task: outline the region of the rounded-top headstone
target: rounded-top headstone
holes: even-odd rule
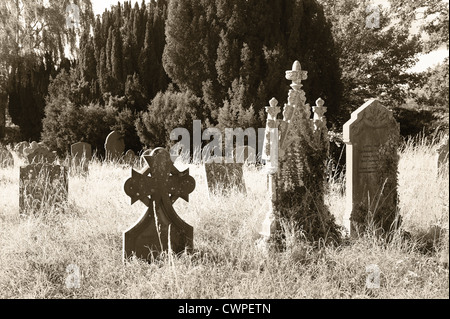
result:
[[[112,131],[106,138],[104,148],[105,146],[105,154],[107,159],[116,159],[120,157],[123,153],[125,149],[125,145],[123,137],[116,131]]]

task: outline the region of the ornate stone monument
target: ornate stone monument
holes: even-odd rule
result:
[[[376,229],[382,230],[386,233],[395,228],[400,221],[396,220],[397,214],[397,183],[398,155],[397,151],[400,137],[400,128],[393,116],[391,111],[386,108],[377,100],[370,100],[351,114],[351,119],[343,126],[343,137],[346,144],[346,212],[344,218],[344,223],[351,236],[355,236],[364,231],[369,223],[373,223]]]
[[[282,225],[288,223],[293,224],[296,230],[301,231],[307,239],[314,241],[322,239],[333,240],[340,240],[340,235],[338,227],[334,222],[334,217],[330,213],[324,203],[325,170],[329,144],[327,137],[327,131],[324,115],[326,108],[322,99],[318,99],[313,109],[315,118],[311,119],[311,109],[309,104],[305,104],[306,98],[300,82],[307,79],[307,72],[302,70],[299,62],[295,61],[291,70],[286,72],[286,78],[292,82],[288,97],[288,103],[284,105],[283,118],[279,120],[278,115],[281,110],[276,99],[270,100],[270,106],[266,107],[267,119],[262,159],[266,161],[266,171],[269,177],[270,208],[264,221],[261,233],[266,241],[279,243],[283,237]]]
[[[195,179],[189,175],[189,169],[181,172],[174,166],[168,151],[162,148],[155,148],[150,155],[144,157],[148,165],[141,174],[132,168],[132,176],[124,183],[124,191],[131,199],[131,204],[139,200],[149,208],[135,225],[123,233],[123,251],[125,260],[134,254],[139,258],[149,261],[158,257],[161,252],[169,250],[178,253],[185,251],[190,252],[193,248],[193,228],[178,216],[172,205],[179,198],[189,201],[189,195],[195,188]]]

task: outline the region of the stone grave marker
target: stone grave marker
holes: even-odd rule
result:
[[[448,167],[449,163],[449,136],[447,135],[443,140],[439,146],[436,151],[437,153],[437,159],[438,171],[440,171],[445,167],[449,168]]]
[[[68,195],[68,172],[67,167],[63,166],[46,163],[39,163],[37,164],[31,164],[20,167],[19,196],[19,203],[20,213],[23,214],[29,209],[33,211],[39,210],[44,203],[48,205],[56,205],[67,201]]]
[[[205,173],[208,189],[210,194],[216,194],[225,193],[229,190],[233,188],[237,188],[239,192],[245,193],[246,189],[244,180],[243,175],[243,163],[225,163],[225,159],[222,157],[215,157],[209,161],[204,163]]]
[[[19,155],[23,157],[24,155],[24,149],[28,148],[31,145],[28,142],[24,141],[17,143],[14,147],[14,151],[19,154]]]
[[[83,171],[84,173],[88,172],[89,166],[89,161],[91,160],[92,156],[92,149],[91,144],[84,142],[78,142],[71,145],[72,166],[77,172],[80,168],[82,173]]]
[[[243,163],[247,162],[248,164],[252,164],[256,163],[256,152],[254,148],[250,146],[243,146],[241,147],[237,147],[235,150],[235,159],[236,163]]]
[[[275,98],[271,99],[265,109],[267,113],[266,126],[261,160],[265,162],[265,170],[268,175],[268,193],[269,209],[263,222],[260,233],[263,237],[259,244],[265,244],[263,248],[274,247],[283,248],[284,229],[282,225],[286,222],[292,223],[293,227],[303,230],[303,234],[307,240],[314,241],[339,242],[341,238],[340,231],[324,200],[326,177],[326,164],[328,156],[329,143],[327,136],[324,101],[320,98],[316,100],[316,106],[311,107],[306,101],[305,93],[302,89],[302,82],[308,79],[308,72],[302,69],[299,61],[294,61],[292,69],[285,72],[285,78],[291,82],[287,100],[283,107],[282,118],[278,116],[282,109]],[[311,119],[311,111],[315,113]]]
[[[398,149],[400,134],[399,125],[394,118],[391,111],[384,107],[379,101],[372,99],[365,103],[351,114],[351,119],[343,126],[343,137],[346,144],[346,210],[344,218],[344,223],[351,236],[357,236],[360,232],[365,230],[367,225],[372,222],[378,228],[388,232],[394,227],[397,215],[397,189]]]
[[[57,159],[56,152],[53,152],[41,143],[41,144],[38,143],[34,141],[28,147],[23,150],[24,155],[27,159],[29,164],[36,163],[52,163]]]
[[[6,168],[14,166],[14,160],[13,156],[9,150],[5,148],[0,145],[0,168]]]
[[[136,160],[137,156],[136,156],[134,151],[130,149],[125,153],[123,161],[127,164],[133,166]]]
[[[179,197],[189,202],[189,195],[195,188],[195,179],[189,175],[189,169],[181,172],[174,166],[168,151],[162,148],[156,148],[148,155],[143,155],[148,166],[141,173],[132,169],[130,178],[124,183],[124,191],[131,199],[131,205],[139,200],[149,208],[137,223],[123,234],[123,255],[125,261],[134,254],[139,258],[149,261],[159,256],[162,251],[166,251],[170,249],[177,254],[184,251],[191,252],[193,248],[193,227],[182,220],[177,214],[172,206]]]
[[[140,156],[140,160],[139,158],[140,163],[139,164],[141,168],[142,168],[147,165],[145,164],[147,163],[145,159],[145,156],[149,156],[151,154],[152,150],[153,149],[148,149],[144,151],[143,151],[141,155]]]
[[[107,160],[112,160],[117,159],[121,157],[125,149],[125,145],[123,137],[116,131],[112,131],[106,138],[104,148],[105,146],[105,155]]]

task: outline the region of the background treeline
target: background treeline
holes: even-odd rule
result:
[[[5,19],[0,21],[9,31],[0,35],[5,41],[0,48],[5,66],[0,82],[0,91],[8,94],[8,108],[12,121],[20,127],[21,140],[42,140],[62,154],[67,152],[71,143],[87,140],[102,155],[104,139],[111,130],[119,130],[125,137],[126,147],[137,152],[143,148],[168,145],[170,132],[177,127],[191,128],[193,119],[200,119],[205,127],[265,127],[265,107],[273,96],[282,104],[286,101],[289,82],[284,79],[284,71],[290,69],[294,60],[299,60],[308,74],[303,88],[311,106],[319,96],[326,101],[329,128],[339,133],[350,114],[368,98],[378,98],[397,115],[404,135],[415,134],[423,130],[429,133],[437,129],[448,129],[448,60],[434,69],[420,74],[404,72],[417,61],[417,55],[448,44],[448,9],[437,0],[423,0],[413,4],[392,3],[390,9],[380,10],[380,28],[366,28],[368,1],[344,0],[335,1],[319,0],[182,0],[152,0],[132,5],[128,2],[118,4],[94,18],[89,0],[74,1],[81,9],[79,28],[67,28],[64,23],[66,2],[59,4],[50,0],[50,6],[12,0],[7,0],[0,8]],[[53,36],[48,39],[45,32],[30,37],[29,49],[18,41],[17,23],[12,17],[20,15],[32,25],[38,20]],[[411,26],[415,20],[410,13],[421,7],[434,11],[434,21],[425,24],[421,31],[427,36],[411,35]],[[19,2],[33,14],[13,8]],[[52,17],[61,24],[44,23]],[[65,48],[51,46],[60,42]],[[67,46],[72,54],[67,58]]]

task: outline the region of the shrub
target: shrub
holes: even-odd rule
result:
[[[141,113],[135,124],[138,136],[143,144],[149,147],[159,147],[168,146],[173,143],[170,139],[170,132],[174,129],[180,127],[185,128],[189,131],[192,131],[193,120],[198,119],[202,108],[201,99],[192,94],[190,91],[178,92],[171,87],[165,93],[159,92],[148,107],[147,111]]]

